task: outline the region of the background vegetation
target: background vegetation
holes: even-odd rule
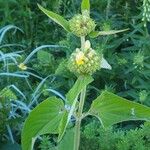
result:
[[[65,67],[66,59],[78,45],[78,39],[74,35],[68,34],[57,25],[45,16],[37,7],[37,3],[41,4],[45,7],[58,13],[69,19],[75,14],[80,12],[80,0],[38,0],[34,1],[30,0],[8,0],[4,1],[0,0],[0,149],[12,149],[14,145],[15,150],[20,149],[20,135],[23,123],[29,112],[39,103],[51,95],[56,95],[63,98],[63,96],[73,84],[76,78]],[[116,1],[108,0],[91,0],[91,16],[97,21],[97,29],[104,30],[131,28],[128,32],[115,35],[100,37],[92,41],[92,46],[96,49],[103,53],[113,68],[112,71],[102,70],[98,72],[94,75],[95,81],[90,87],[87,95],[88,99],[86,103],[86,110],[93,99],[103,90],[106,89],[131,100],[150,106],[150,83],[150,49],[149,22],[145,28],[142,20],[143,6],[142,8],[143,0],[120,0]],[[134,122],[127,122],[118,124],[111,129],[105,131],[98,126],[97,120],[89,117],[83,123],[83,127],[81,149],[83,150],[87,149],[92,150],[98,149],[107,150],[117,149],[126,150],[147,150],[150,146],[150,132],[147,124],[143,126],[143,122],[138,121]],[[54,148],[55,144],[54,138],[49,137],[42,137],[37,144],[38,149],[47,149],[47,144]],[[24,61],[29,69],[25,70],[19,69],[18,65]],[[86,125],[91,121],[90,125]]]

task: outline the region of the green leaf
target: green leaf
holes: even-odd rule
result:
[[[67,94],[66,97],[70,105],[71,104],[72,104],[76,98],[76,96],[77,98],[83,88],[94,80],[93,79],[90,75],[85,75],[83,76],[79,76],[79,77],[74,85]]]
[[[62,100],[58,99],[55,97],[51,97],[41,103],[35,108],[33,110],[29,115],[26,121],[25,122],[22,133],[22,149],[25,150],[32,150],[35,140],[37,137],[37,136],[49,133],[54,134],[58,134],[59,132],[59,126],[63,116],[64,116],[65,111],[66,113]]]
[[[54,150],[73,150],[74,146],[74,128],[69,129],[71,128],[67,129],[67,131],[64,136],[62,140],[61,142],[60,140],[60,144],[59,142],[57,146],[50,147],[52,148],[49,149]]]
[[[116,34],[122,32],[124,32],[130,29],[124,29],[122,30],[117,30],[103,31],[95,31],[91,32],[89,36],[92,38],[95,38],[99,36],[105,35],[109,35]]]
[[[91,76],[79,76],[79,77],[74,85],[71,89],[66,96],[68,103],[67,102],[66,107],[70,108],[69,109],[69,115],[68,113],[65,115],[64,116],[62,119],[61,124],[59,130],[60,128],[58,140],[59,142],[62,138],[65,132],[67,126],[70,120],[72,115],[73,115],[75,107],[76,107],[76,104],[78,100],[78,97],[83,88],[94,80],[93,79]]]
[[[66,128],[68,124],[67,120],[68,122],[68,113],[66,110],[59,125],[59,131],[58,142],[61,140],[65,132]]]
[[[90,13],[90,0],[82,0],[81,7],[82,12],[86,10],[88,10]]]
[[[64,137],[60,143],[58,144],[57,149],[58,150],[73,150],[74,144],[74,128],[70,129],[67,129],[67,131],[65,135],[64,136]]]
[[[69,24],[68,21],[61,16],[55,13],[44,8],[40,5],[38,4],[39,9],[43,12],[50,18],[55,22],[61,26],[67,31],[70,32]]]
[[[108,127],[112,125],[123,121],[132,120],[141,120],[150,121],[150,108],[141,104],[130,101],[111,93],[106,91],[105,91],[95,100],[94,100],[89,111],[90,114],[96,116],[100,121],[104,127]]]
[[[61,61],[58,66],[56,70],[55,69],[55,74],[66,78],[72,77],[72,75],[69,70],[67,66],[68,64],[68,59],[65,59],[61,60]]]
[[[42,50],[43,51],[38,51],[37,54],[37,58],[40,63],[45,64],[51,64],[53,58],[51,57],[53,57],[52,54],[51,54],[47,52]]]

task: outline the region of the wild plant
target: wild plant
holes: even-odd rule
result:
[[[102,68],[109,69],[111,72],[112,67],[106,60],[103,55],[98,53],[92,46],[91,42],[86,37],[95,38],[99,36],[114,34],[128,30],[126,29],[122,30],[100,31],[95,30],[96,24],[94,20],[90,16],[90,0],[82,0],[81,9],[81,14],[78,14],[68,21],[61,16],[55,13],[44,8],[40,5],[37,6],[51,19],[63,27],[66,31],[75,35],[80,38],[81,42],[81,47],[76,48],[76,49],[71,55],[69,59],[66,67],[77,76],[77,80],[74,85],[65,96],[63,99],[55,97],[50,97],[42,102],[31,111],[28,117],[25,122],[22,133],[22,150],[32,150],[34,146],[36,139],[45,134],[54,134],[58,135],[57,142],[61,141],[65,133],[68,126],[72,121],[72,118],[74,118],[75,122],[73,130],[74,136],[74,140],[73,145],[71,149],[75,150],[79,150],[80,142],[80,133],[81,123],[84,118],[90,115],[98,118],[102,126],[105,128],[117,123],[129,120],[139,120],[150,121],[150,108],[146,106],[130,101],[105,90],[93,101],[88,111],[83,111],[84,105],[86,98],[86,92],[89,84],[94,80],[92,76],[96,71],[100,71]],[[21,68],[26,69],[23,62]]]

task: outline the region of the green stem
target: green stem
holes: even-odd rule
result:
[[[79,107],[76,114],[76,121],[75,128],[74,143],[74,150],[79,150],[80,142],[80,129],[82,118],[82,113],[85,99],[86,91],[86,85],[82,91],[81,90],[80,98]],[[83,37],[85,36],[81,37],[81,47],[82,51],[84,51],[85,43],[85,37]]]
[[[85,43],[85,37],[83,37],[85,36],[81,37],[81,47],[82,51],[84,51]]]
[[[82,118],[82,113],[85,99],[86,91],[86,86],[82,91],[80,96],[80,100],[79,107],[76,118],[75,130],[74,143],[74,150],[79,150],[80,140],[80,129]]]
[[[110,8],[111,4],[111,0],[107,0],[107,4],[106,13],[106,20],[108,20],[109,16]]]

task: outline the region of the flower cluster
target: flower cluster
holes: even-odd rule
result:
[[[143,3],[143,10],[144,8],[143,13],[143,17],[142,21],[144,21],[145,23],[144,25],[146,26],[146,22],[149,22],[150,22],[150,0],[144,0]]]
[[[69,25],[72,32],[74,34],[79,37],[88,35],[90,32],[94,31],[96,25],[95,23],[90,17],[88,13],[83,13],[82,15],[80,14],[76,15],[69,21]]]
[[[69,67],[70,71],[76,74],[80,74],[81,75],[86,74],[90,74],[90,75],[94,73],[95,72],[100,69],[101,57],[97,52],[90,47],[90,45],[89,41],[86,41],[86,43],[84,49],[85,50],[82,50],[78,48],[77,48],[75,52],[73,52],[70,58],[69,63]]]

